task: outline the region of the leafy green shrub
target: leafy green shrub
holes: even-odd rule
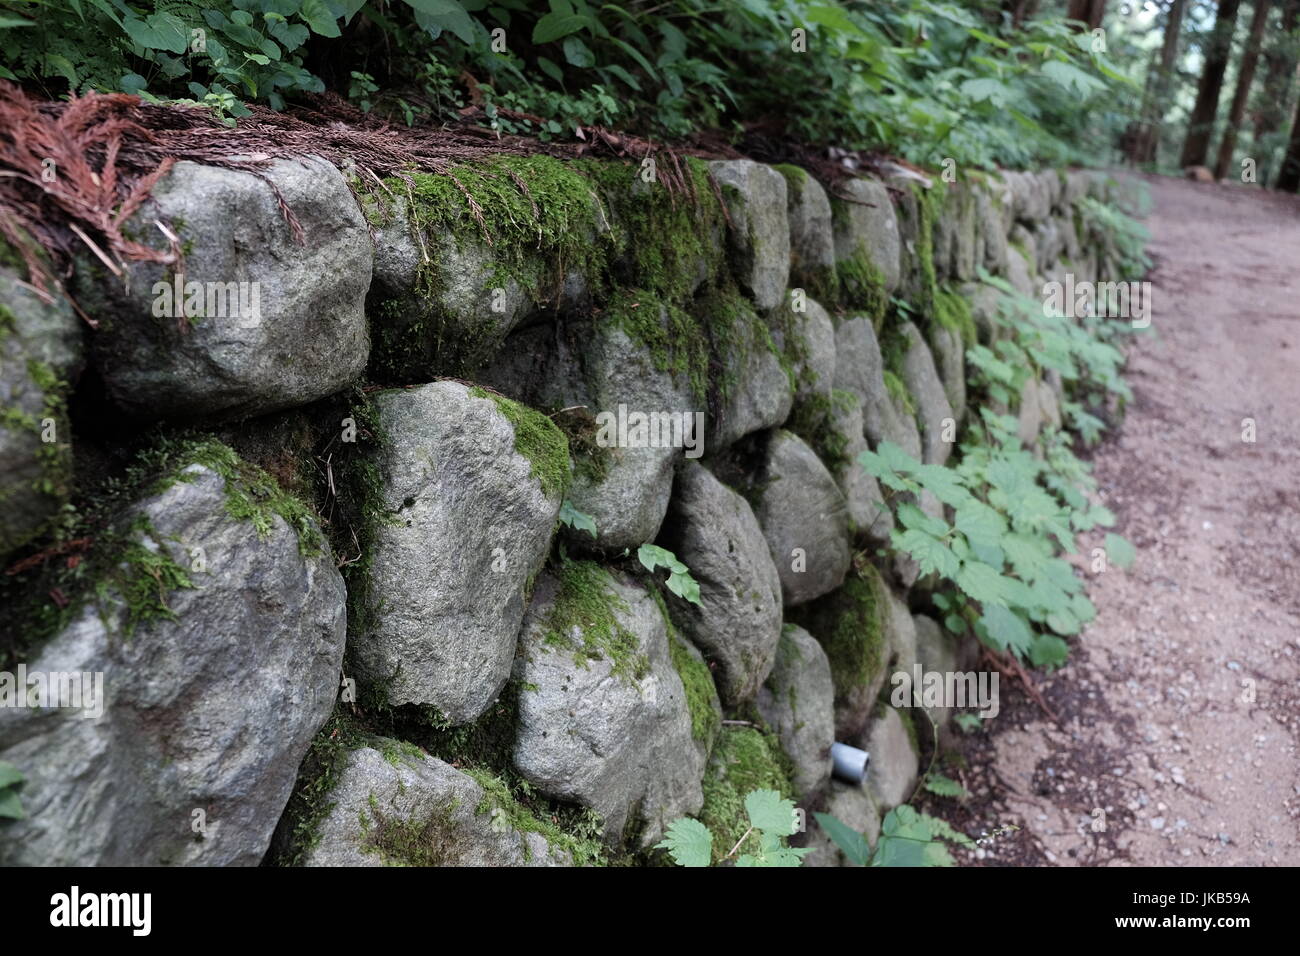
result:
[[[0,760],[0,820],[7,819],[23,819],[25,815],[17,791],[26,778],[12,763]]]
[[[296,95],[334,89],[361,107],[407,122],[455,120],[467,98],[482,108],[482,121],[502,131],[569,139],[576,127],[598,125],[680,140],[704,129],[736,133],[755,121],[791,139],[856,148],[886,146],[915,161],[936,164],[948,156],[967,166],[1077,160],[1083,142],[1109,141],[1109,133],[1084,135],[1125,76],[1060,18],[1042,15],[1013,30],[994,10],[972,10],[956,3],[912,0],[860,5],[834,0],[758,0],[729,4],[689,0],[642,6],[571,0],[498,0],[490,5],[478,0],[165,0],[153,5],[115,0],[7,0],[0,32],[0,76],[41,86],[49,93],[117,90],[204,103],[222,115],[239,116],[253,100],[281,108]]]
[[[741,867],[798,867],[809,850],[790,848],[785,839],[796,832],[796,809],[794,803],[772,790],[760,789],[749,792],[744,800],[748,824],[739,840],[723,857],[724,861],[736,857],[735,865]],[[683,867],[708,867],[715,856],[713,844],[714,835],[706,825],[694,819],[682,817],[669,824],[665,837],[655,848],[667,850],[674,862]],[[749,851],[735,856],[744,847]]]
[[[911,867],[954,866],[946,842],[970,848],[976,842],[944,821],[919,812],[904,804],[889,811],[882,822],[881,833],[873,851],[864,836],[829,814],[816,813],[815,818],[835,844],[851,862],[857,865],[887,867]]]

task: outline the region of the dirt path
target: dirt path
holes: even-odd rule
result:
[[[1102,498],[1139,554],[1131,570],[1096,575],[1089,588],[1099,614],[1076,643],[1069,665],[1040,685],[1064,726],[1056,727],[1017,691],[989,731],[968,739],[966,779],[975,797],[968,809],[929,805],[970,832],[1012,822],[1024,829],[990,844],[979,860],[988,864],[1131,865],[1300,865],[1300,350],[1300,202],[1247,188],[1210,186],[1152,177],[1153,329],[1132,351],[1127,374],[1136,396],[1119,434],[1097,452],[1094,462]],[[1243,441],[1243,418],[1255,420],[1256,442]],[[1085,554],[1101,540],[1081,539]]]

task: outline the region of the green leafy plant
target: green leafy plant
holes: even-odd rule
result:
[[[652,573],[659,567],[667,567],[669,574],[666,584],[671,592],[681,598],[697,605],[701,604],[699,583],[691,576],[689,568],[678,559],[674,553],[659,546],[647,543],[641,545],[637,553],[638,561]]]
[[[577,531],[585,531],[593,538],[597,537],[597,527],[593,517],[577,509],[567,497],[562,502],[558,518],[561,523]]]
[[[750,792],[744,799],[749,826],[723,859],[728,861],[735,856],[735,865],[741,867],[798,867],[809,850],[789,847],[785,839],[796,832],[796,809],[794,803],[773,790],[759,789]],[[665,849],[677,865],[687,867],[708,867],[712,858],[713,834],[703,823],[691,818],[679,818],[670,824],[663,839],[655,848]]]
[[[25,815],[18,795],[18,791],[25,779],[24,775],[11,763],[0,760],[0,819],[23,819]]]
[[[926,775],[923,786],[925,790],[938,796],[964,800],[969,794],[965,787],[959,782],[932,770]]]
[[[944,821],[920,812],[905,804],[889,811],[882,822],[880,835],[873,850],[865,836],[828,813],[816,813],[815,818],[833,842],[854,865],[879,867],[926,867],[955,865],[947,844],[973,848],[976,842]]]
[[[1059,16],[1041,14],[1013,27],[995,9],[926,0],[865,4],[836,0],[750,0],[726,5],[704,0],[629,5],[581,0],[307,0],[163,0],[155,4],[110,0],[4,0],[0,20],[0,76],[43,87],[50,96],[95,89],[205,104],[210,94],[233,97],[221,115],[237,118],[251,101],[281,108],[297,96],[332,89],[364,108],[410,123],[455,120],[467,105],[480,107],[474,119],[503,132],[529,133],[544,139],[571,138],[590,126],[614,127],[661,139],[682,139],[704,130],[740,135],[756,118],[782,138],[854,149],[884,147],[913,161],[935,165],[949,157],[966,167],[1076,161],[1090,148],[1100,156],[1123,120],[1112,107],[1115,89],[1133,81]],[[792,47],[795,31],[802,31],[806,52]]]

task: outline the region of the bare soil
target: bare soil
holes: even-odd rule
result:
[[[1062,724],[1055,723],[1018,688],[1002,688],[1002,714],[960,741],[944,772],[961,778],[973,795],[964,805],[927,796],[925,808],[973,835],[1008,824],[1018,827],[960,860],[975,865],[1072,865],[1247,866],[1300,864],[1300,356],[1300,201],[1260,190],[1152,177],[1153,335],[1135,336],[1126,374],[1136,395],[1119,430],[1093,456],[1100,500],[1118,515],[1117,531],[1134,543],[1138,557],[1130,569],[1091,574],[1086,558],[1077,560],[1099,614],[1075,642],[1067,666],[1035,680]],[[1099,533],[1080,537],[1081,556],[1102,543]],[[1255,441],[1242,440],[1246,418],[1254,421]]]

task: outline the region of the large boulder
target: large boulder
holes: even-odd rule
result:
[[[890,653],[888,589],[874,567],[865,564],[859,571],[848,576],[843,586],[817,600],[791,610],[790,617],[815,637],[826,652],[834,687],[835,734],[837,741],[854,742],[869,718],[879,692],[884,684]]]
[[[795,404],[817,396],[828,397],[833,387],[836,361],[835,334],[834,324],[826,310],[814,300],[805,297],[796,310],[794,296],[788,296],[770,317],[774,326],[772,334],[777,347],[788,360],[795,380]]]
[[[653,351],[621,322],[563,318],[552,324],[537,324],[515,334],[482,377],[486,383],[531,406],[566,410],[552,417],[580,441],[573,442],[574,474],[567,496],[576,509],[591,516],[597,529],[594,538],[585,531],[569,532],[570,544],[609,552],[633,547],[655,539],[667,508],[675,464],[685,457],[699,457],[705,449],[704,404],[693,396],[688,379],[657,363]],[[646,302],[638,319],[666,332],[671,322],[667,307]],[[638,417],[654,427],[638,433]]]
[[[793,765],[792,782],[801,798],[825,788],[831,772],[830,746],[834,741],[833,683],[829,663],[820,645],[808,632],[796,625],[785,625],[773,669],[756,700],[757,709],[770,728],[777,733],[782,749]]]
[[[975,263],[977,267],[981,265],[993,274],[1003,274],[1007,267],[1007,230],[1009,223],[1005,221],[1001,206],[1003,194],[999,183],[991,179],[975,185],[975,213],[977,246],[982,253]]]
[[[838,265],[862,258],[878,279],[884,292],[891,292],[898,288],[902,275],[901,242],[897,216],[888,191],[884,184],[874,179],[854,178],[841,183],[833,205],[835,254]]]
[[[153,189],[151,197],[129,221],[127,227],[149,244],[166,249],[169,243],[154,222],[170,223],[184,257],[171,264],[137,262],[124,283],[106,274],[92,259],[78,268],[78,302],[100,325],[92,339],[95,362],[115,403],[138,419],[237,419],[304,404],[339,391],[360,375],[369,359],[369,339],[364,303],[371,279],[373,248],[366,223],[340,171],[320,158],[273,161],[259,174],[180,161]],[[281,203],[293,213],[301,230],[301,242],[281,211]]]
[[[26,777],[21,796],[28,817],[6,823],[0,861],[8,865],[257,865],[266,852],[310,742],[331,711],[338,692],[346,624],[344,584],[313,520],[302,510],[282,508],[269,477],[247,486],[229,449],[216,446],[152,488],[149,496],[126,508],[99,540],[119,542],[117,564],[98,567],[103,580],[91,586],[67,624],[30,653],[27,674],[81,676],[83,683],[82,707],[0,708],[0,760],[14,764]],[[232,501],[252,520],[232,516]]]
[[[892,512],[885,502],[877,480],[857,461],[862,452],[867,450],[861,398],[853,392],[836,389],[832,393],[830,402],[818,427],[823,441],[816,447],[825,465],[834,478],[845,498],[852,537],[882,548],[889,542],[894,523]]]
[[[903,402],[886,385],[884,365],[879,344],[870,321],[862,316],[841,320],[836,330],[836,363],[835,388],[849,391],[861,397],[865,434],[873,444],[888,440],[898,445],[919,460],[922,454],[920,435],[914,418]]]
[[[929,331],[929,341],[935,368],[942,382],[945,396],[958,424],[964,419],[966,408],[966,393],[965,342],[960,331],[935,322],[931,324]]]
[[[728,252],[732,269],[741,288],[753,301],[760,311],[766,311],[778,305],[787,288],[790,266],[790,229],[787,211],[787,184],[784,176],[773,168],[748,160],[724,160],[709,163],[710,171],[721,187],[731,225],[728,235]]]
[[[982,245],[977,244],[978,226],[977,200],[971,183],[956,182],[948,185],[941,208],[934,221],[933,242],[936,270],[940,278],[951,278],[963,281],[973,279],[978,262],[977,252],[982,255]]]
[[[375,275],[368,306],[374,328],[373,375],[383,381],[422,382],[441,374],[473,378],[523,320],[552,308],[565,312],[590,309],[593,289],[616,249],[611,211],[593,176],[550,156],[513,157],[462,166],[452,174],[414,172],[393,181],[393,195],[372,194],[366,199],[375,234]],[[627,177],[628,192],[662,188]]]
[[[916,418],[923,440],[923,461],[928,464],[945,464],[951,452],[956,437],[953,411],[943,384],[935,367],[932,355],[921,334],[912,323],[908,322],[900,327],[905,343],[902,365],[902,380],[916,407]]]
[[[379,738],[349,753],[328,796],[331,808],[315,827],[313,844],[302,859],[305,866],[570,866],[574,858],[560,839],[553,844],[540,831],[551,829],[520,808],[498,784],[487,790],[474,777],[397,740]]]
[[[732,296],[710,297],[698,306],[700,318],[712,337],[717,366],[715,381],[719,398],[717,411],[709,420],[707,453],[713,454],[748,434],[783,424],[792,409],[794,386],[770,329],[745,301]]]
[[[850,564],[848,505],[834,479],[812,449],[797,436],[784,430],[776,432],[767,444],[766,455],[761,467],[756,514],[780,577],[785,604],[791,606],[807,602],[839,587]]]
[[[865,787],[882,813],[910,800],[915,787],[919,771],[919,757],[912,733],[896,708],[883,706],[879,715],[872,723],[866,736],[866,749],[871,755]]]
[[[923,674],[932,672],[945,675],[959,671],[960,657],[958,639],[932,618],[916,614],[913,618],[916,643],[916,661],[921,665]],[[923,696],[921,703],[929,717],[942,730],[950,721],[954,709],[937,703],[927,706]],[[925,688],[923,684],[918,690],[923,694]]]
[[[71,381],[79,373],[83,354],[82,323],[66,300],[55,292],[46,299],[18,279],[23,276],[16,258],[17,251],[0,243],[0,357],[0,507],[0,559],[35,538],[46,529],[70,493],[71,460],[70,429],[64,408]],[[8,265],[11,250],[16,261]]]
[[[787,211],[789,223],[791,264],[789,281],[791,286],[801,288],[814,295],[823,295],[830,290],[830,281],[834,274],[835,256],[831,207],[824,188],[805,171],[797,167],[778,167],[787,177]]]
[[[700,605],[669,597],[669,605],[675,625],[719,668],[716,676],[721,697],[730,707],[752,698],[772,669],[782,628],[781,580],[758,522],[747,501],[698,464],[689,463],[679,471],[674,494],[660,539],[689,569],[700,586]]]
[[[933,238],[933,224],[927,221],[927,210],[921,204],[927,201],[929,190],[937,188],[933,183],[920,181],[910,171],[889,176],[885,182],[896,196],[895,210],[900,242],[900,284],[895,294],[909,302],[923,302],[934,278],[932,259],[928,271],[921,252]]]
[[[1007,279],[1011,286],[1020,294],[1032,298],[1037,297],[1040,290],[1033,280],[1035,265],[1030,248],[1023,243],[1012,242],[1008,247],[1008,258]]]
[[[548,418],[509,400],[453,381],[442,381],[410,389],[384,391],[374,397],[384,441],[378,462],[382,486],[374,531],[368,594],[360,596],[369,610],[370,629],[353,635],[349,646],[359,681],[371,695],[390,704],[430,704],[452,723],[472,722],[496,699],[509,676],[528,583],[540,568],[548,550],[568,470],[567,442]]]
[[[514,767],[540,792],[552,798],[589,807],[602,817],[606,841],[614,845],[630,839],[641,849],[655,844],[673,819],[700,810],[707,748],[693,736],[691,700],[675,667],[667,624],[657,601],[642,586],[616,578],[592,562],[568,562],[555,575],[542,575],[522,629],[516,675],[520,684],[517,737],[513,753]]]

